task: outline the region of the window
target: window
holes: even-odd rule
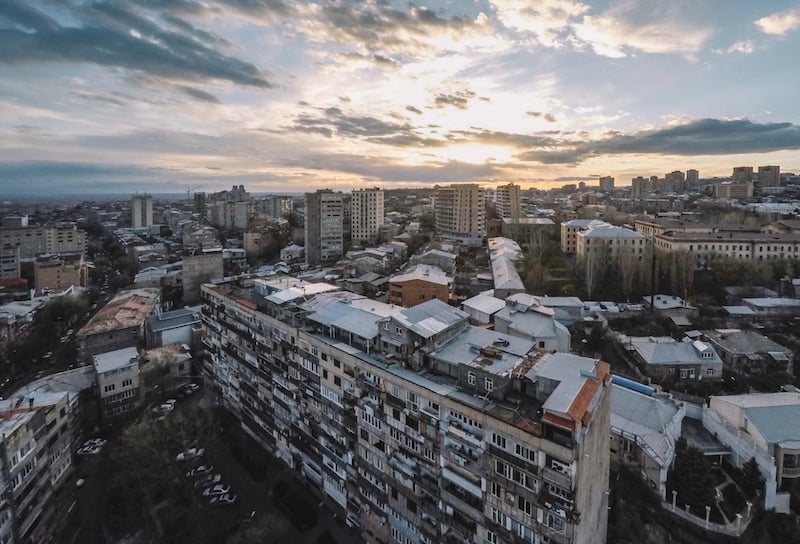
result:
[[[468,372],[468,381],[469,385],[475,385],[476,381],[476,374],[473,372]]]
[[[402,328],[400,327],[395,327],[395,332],[397,335],[401,335],[402,333]]]
[[[327,370],[323,369],[322,373],[323,379],[328,379],[328,374]]]
[[[544,349],[545,347],[545,341],[540,341],[539,340],[538,345],[540,349]]]
[[[337,386],[341,387],[342,384],[341,379],[339,376],[334,376],[334,384]]]
[[[487,392],[491,392],[493,389],[493,380],[489,378],[485,378],[485,389]]]
[[[501,496],[500,493],[502,488],[501,487],[497,482],[491,481],[490,491],[492,495],[499,498]]]
[[[714,369],[709,368],[709,369],[706,370],[706,374],[709,376],[713,376],[714,374]]]
[[[486,537],[487,544],[498,544],[498,539],[496,534],[491,531],[487,531],[487,539]]]
[[[505,437],[496,433],[492,433],[492,442],[497,446],[503,449],[506,449],[506,443],[507,445],[506,439]]]

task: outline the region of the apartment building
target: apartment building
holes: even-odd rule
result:
[[[775,234],[756,232],[736,232],[732,231],[722,232],[686,232],[666,231],[662,234],[657,234],[653,237],[655,249],[664,252],[685,252],[691,254],[699,266],[724,258],[757,261],[798,258],[800,249],[800,234],[795,233]]]
[[[70,508],[75,499],[73,482],[69,477],[73,470],[72,457],[73,444],[79,435],[78,396],[67,392],[36,392],[29,394],[19,394],[0,401],[0,494],[0,542],[12,544],[28,543],[33,544],[57,542],[66,523]]]
[[[609,192],[613,192],[615,185],[615,178],[610,176],[599,177],[599,187],[600,191]]]
[[[428,300],[435,299],[447,302],[449,299],[453,278],[437,267],[432,265],[418,264],[401,274],[393,276],[389,279],[389,301],[394,304],[407,307],[412,306]]]
[[[361,247],[373,245],[377,242],[380,228],[384,221],[384,193],[382,189],[376,187],[372,188],[353,190],[351,196],[351,239],[353,244]]]
[[[64,223],[63,224],[40,226],[25,226],[10,228],[0,228],[0,247],[11,246],[18,246],[21,259],[33,258],[41,254],[50,254],[68,252],[80,252],[85,253],[88,244],[86,232],[78,229],[74,224]]]
[[[600,220],[578,219],[562,222],[560,226],[560,230],[561,250],[566,254],[575,254],[577,251],[577,237],[578,233],[587,230],[596,226],[610,226],[610,224]]]
[[[131,215],[131,227],[135,229],[138,228],[146,228],[153,225],[153,199],[151,194],[136,194],[131,197],[130,205]]]
[[[501,219],[517,219],[521,217],[520,194],[520,186],[512,183],[499,186],[495,189],[495,208],[497,216]]]
[[[688,169],[686,172],[686,182],[687,188],[693,188],[698,186],[700,178],[699,175],[699,171],[696,169]]]
[[[276,219],[283,219],[292,214],[293,210],[293,201],[291,197],[287,196],[270,196],[256,202],[256,209],[267,216]]]
[[[305,198],[305,261],[310,267],[335,262],[344,254],[344,206],[342,193],[329,190],[319,190],[314,193],[306,193]]]
[[[74,286],[81,286],[85,287],[89,285],[89,270],[82,253],[67,253],[55,255],[39,255],[34,262],[34,285],[37,290],[48,289],[59,290]]]
[[[20,250],[19,246],[13,245],[2,245],[0,248],[0,279],[11,279],[20,278]]]
[[[139,387],[139,355],[136,347],[128,347],[94,356],[93,363],[96,374],[100,400],[101,419],[106,426],[111,425],[118,420],[130,416],[139,406],[140,402]]]
[[[196,304],[200,298],[200,284],[224,276],[223,251],[221,247],[215,247],[192,251],[183,256],[182,263],[183,302],[187,304]]]
[[[470,246],[479,246],[482,242],[482,238],[486,233],[484,191],[478,184],[450,184],[452,185],[437,188],[435,204],[435,213],[436,233],[445,238],[455,240]]]
[[[625,258],[639,261],[644,257],[645,237],[636,231],[622,227],[605,224],[592,226],[588,229],[577,233],[576,238],[576,256],[583,258],[588,269],[599,266],[603,266],[611,260]]]
[[[769,166],[758,166],[757,179],[759,188],[770,187],[779,187],[781,183],[780,166],[776,165]]]
[[[728,200],[739,199],[744,199],[753,197],[754,193],[754,185],[750,182],[743,183],[729,182],[722,182],[724,183],[719,183],[714,186],[715,194],[716,198]]]
[[[560,353],[541,353],[531,341],[468,325],[468,315],[435,299],[405,310],[351,294],[344,296],[326,284],[304,284],[281,279],[241,280],[202,285],[205,363],[220,402],[239,418],[244,429],[281,460],[306,476],[332,510],[359,520],[367,541],[396,544],[446,542],[514,542],[603,543],[606,535],[610,421],[609,366],[602,361]]]
[[[646,196],[650,189],[649,179],[641,176],[635,177],[637,178],[632,178],[631,185],[631,198],[634,200],[644,200]]]

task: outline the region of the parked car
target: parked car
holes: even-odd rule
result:
[[[201,465],[191,469],[186,473],[186,478],[193,477],[204,475],[210,473],[213,469],[213,467],[208,465]]]
[[[230,492],[230,487],[231,486],[219,483],[212,486],[204,489],[202,493],[203,496],[223,495]]]
[[[221,474],[216,474],[212,475],[209,475],[195,482],[194,487],[197,488],[203,488],[211,486],[220,482],[221,480]]]
[[[195,383],[189,383],[184,387],[184,391],[189,394],[196,392],[200,389],[199,385]]]
[[[101,452],[102,448],[97,446],[83,446],[77,450],[77,455],[95,455]]]
[[[205,452],[205,448],[190,448],[177,454],[176,461],[181,462],[190,460],[198,458],[203,456]]]
[[[235,504],[238,498],[236,494],[224,493],[226,494],[212,496],[209,501],[209,504],[222,506],[226,506]]]
[[[98,438],[94,438],[88,440],[84,442],[83,446],[94,446],[100,448],[101,448],[108,442],[104,439]]]
[[[166,412],[170,412],[174,409],[177,402],[175,399],[169,399],[167,400],[161,404],[161,409]]]

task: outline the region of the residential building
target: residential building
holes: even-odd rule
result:
[[[523,254],[517,242],[507,238],[497,237],[487,239],[494,294],[497,298],[504,299],[513,294],[525,292],[525,286],[516,268],[517,261],[521,259]]]
[[[495,190],[495,208],[497,216],[501,219],[518,219],[521,217],[520,196],[520,186],[512,183],[498,186]]]
[[[631,186],[631,198],[634,200],[644,200],[647,195],[649,191],[649,179],[639,176],[637,177],[632,179]]]
[[[609,365],[598,360],[560,353],[538,353],[531,341],[468,325],[466,314],[435,299],[405,310],[368,300],[343,314],[344,300],[301,292],[297,286],[276,291],[283,280],[248,285],[243,279],[203,287],[203,318],[208,368],[219,402],[238,417],[245,431],[319,490],[323,503],[340,516],[358,520],[369,542],[514,542],[605,543],[608,507],[609,438],[611,397]]]
[[[791,298],[742,298],[742,305],[750,309],[754,318],[765,320],[780,320],[794,318],[800,316],[800,300]]]
[[[627,228],[605,224],[591,226],[586,230],[577,233],[576,240],[576,255],[583,260],[587,271],[587,281],[591,271],[605,267],[610,261],[626,261],[631,263],[640,261],[644,258],[645,237],[639,233]]]
[[[714,185],[716,198],[728,200],[739,199],[745,199],[753,197],[754,189],[752,182],[743,183],[729,182],[724,182]]]
[[[506,299],[506,306],[494,314],[494,329],[499,332],[513,336],[527,339],[534,343],[535,349],[551,352],[561,352],[568,353],[570,349],[571,334],[565,326],[555,319],[555,310],[539,305],[539,298],[524,293],[520,293]]]
[[[70,252],[81,252],[85,253],[88,243],[85,231],[78,229],[74,224],[65,223],[56,225],[38,226],[28,226],[13,228],[0,228],[0,247],[10,246],[19,248],[21,259],[29,259],[41,254],[63,253]]]
[[[723,379],[723,362],[711,346],[704,342],[698,340],[690,341],[678,341],[671,337],[623,337],[622,342],[624,347],[631,353],[641,370],[651,378],[659,380],[670,379],[676,382],[705,380],[710,381],[718,381]]]
[[[516,241],[529,252],[535,255],[539,254],[544,244],[556,231],[556,224],[551,219],[544,217],[522,217],[518,218],[502,218],[501,231],[503,237],[510,238]]]
[[[694,188],[698,186],[700,178],[699,175],[699,171],[695,169],[688,169],[686,172],[686,182],[687,188]]]
[[[437,299],[446,303],[449,299],[451,286],[454,279],[436,266],[420,264],[413,266],[404,272],[390,277],[389,282],[389,302],[395,304],[406,307],[414,306],[428,300]]]
[[[2,220],[0,223],[0,228],[5,229],[12,229],[25,227],[29,227],[29,216],[25,214],[21,215],[9,215],[3,216]]]
[[[131,211],[131,227],[135,229],[151,227],[153,224],[153,199],[151,194],[136,194],[131,197],[130,207]]]
[[[178,391],[192,381],[194,374],[191,355],[187,344],[179,343],[165,345],[145,351],[139,359],[139,369],[140,396],[142,403],[155,404],[175,395]]]
[[[221,278],[224,276],[223,253],[222,248],[217,247],[194,251],[183,256],[182,261],[183,300],[185,304],[194,304],[200,300],[200,285],[213,279]]]
[[[19,246],[7,244],[0,246],[0,279],[11,279],[20,278],[20,250]]]
[[[466,245],[477,247],[482,244],[482,239],[486,232],[485,214],[484,191],[478,184],[452,184],[448,186],[437,186],[436,190],[435,213],[436,233],[443,238],[455,240]]]
[[[136,347],[128,347],[94,355],[93,363],[97,378],[97,385],[99,393],[102,424],[107,428],[111,427],[118,421],[129,418],[140,405],[139,355]]]
[[[77,397],[67,392],[50,393],[35,392],[27,394],[17,393],[0,402],[0,489],[3,499],[0,503],[0,543],[36,543],[57,542],[63,534],[71,508],[75,500],[72,455],[74,441],[79,433]]]
[[[244,230],[248,228],[251,209],[251,200],[250,195],[245,189],[244,185],[233,185],[231,189],[207,195],[206,204],[208,219],[212,225],[229,229],[235,228]]]
[[[184,248],[201,248],[218,247],[219,245],[218,234],[217,229],[209,226],[197,226],[197,228],[189,229],[183,233],[182,242]]]
[[[612,377],[611,424],[611,463],[613,467],[625,466],[640,474],[659,495],[662,500],[668,500],[666,483],[668,472],[672,467],[675,456],[675,445],[682,432],[682,421],[687,412],[684,404],[665,394],[657,394],[653,388],[616,375]]]
[[[412,264],[423,264],[435,266],[448,273],[451,274],[455,272],[456,255],[448,251],[444,251],[440,249],[430,249],[419,255],[412,256],[411,260]]]
[[[739,167],[734,167],[732,175],[732,182],[735,184],[752,184],[753,179],[753,175],[754,169],[750,166],[743,166]]]
[[[329,190],[319,190],[314,193],[305,193],[305,263],[310,266],[317,266],[334,262],[344,254],[344,209],[342,193]]]
[[[725,396],[710,396],[707,409],[703,413],[703,426],[730,449],[729,461],[739,467],[754,458],[765,480],[764,499],[764,509],[774,509],[780,513],[788,513],[790,509],[790,489],[800,478],[800,424],[800,392],[782,392],[778,393],[760,393]]]
[[[353,190],[351,196],[351,240],[353,245],[364,247],[374,245],[378,240],[379,231],[384,221],[384,193],[381,188],[370,188]]]
[[[800,233],[773,234],[758,232],[699,232],[681,232],[668,230],[662,234],[654,235],[654,247],[660,252],[682,252],[690,254],[698,267],[725,258],[753,261],[792,259],[800,256]]]
[[[607,192],[613,192],[615,183],[615,178],[610,176],[599,177],[599,187],[600,191]]]
[[[684,190],[686,186],[686,182],[685,173],[681,171],[674,171],[669,173],[665,174],[664,181],[664,188],[666,192],[680,192]]]
[[[759,166],[757,176],[758,184],[759,188],[772,187],[780,187],[781,183],[780,166],[775,165],[773,166]]]
[[[710,344],[721,357],[727,370],[740,374],[759,375],[782,373],[792,375],[794,353],[791,349],[781,345],[756,331],[735,329],[718,329],[703,331],[703,339]]]
[[[287,196],[269,196],[256,202],[257,210],[269,217],[276,219],[284,219],[292,214],[293,210],[293,201],[291,197]]]
[[[461,309],[469,315],[469,321],[471,325],[483,326],[493,324],[495,314],[506,307],[506,302],[491,295],[491,291],[480,293],[462,302]]]
[[[173,344],[184,344],[190,347],[194,345],[194,336],[199,332],[200,320],[199,308],[185,307],[166,312],[157,312],[153,315],[148,316],[146,320],[146,348],[151,349]]]
[[[160,289],[154,288],[140,288],[120,292],[91,318],[76,334],[79,347],[80,359],[85,362],[93,361],[93,356],[129,347],[135,347],[144,339],[146,318],[160,306]]]
[[[600,220],[582,219],[573,219],[573,220],[562,222],[560,226],[561,242],[561,250],[566,254],[575,254],[577,251],[577,237],[578,233],[587,230],[596,226],[611,226],[610,224]]]
[[[82,253],[64,253],[60,254],[47,254],[36,257],[34,264],[34,287],[38,290],[48,289],[53,290],[61,290],[73,286],[85,287],[89,285],[89,270]]]

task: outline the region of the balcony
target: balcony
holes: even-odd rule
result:
[[[566,489],[572,490],[572,480],[570,476],[556,471],[550,468],[546,467],[542,469],[541,476],[546,482],[554,484]]]

